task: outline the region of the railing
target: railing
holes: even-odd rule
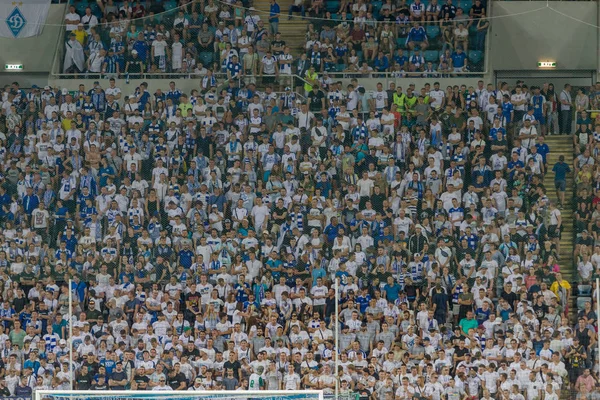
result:
[[[325,400],[358,400],[360,397],[359,393],[352,392],[348,392],[346,393],[340,392],[337,396],[334,394],[324,394],[324,396],[323,396]]]
[[[342,72],[325,72],[328,76],[341,78],[364,77],[380,77],[388,79],[417,78],[431,79],[442,77],[452,78],[469,77],[480,77],[488,72],[464,72],[438,73],[434,74],[423,72],[408,72],[404,73],[400,77],[397,73],[391,72],[379,72],[371,71],[366,73],[357,71],[346,71]],[[55,79],[107,79],[111,77],[118,77],[125,80],[128,74],[103,73],[93,73],[89,72],[83,73],[58,73],[54,72],[50,75]],[[204,77],[196,73],[157,73],[155,74],[145,73],[139,74],[129,74],[131,76],[135,75],[139,79],[196,79]],[[213,74],[215,77],[225,79],[227,75],[221,72]],[[256,78],[274,76],[276,75],[263,74],[265,75],[255,75],[250,77]],[[291,75],[307,83],[309,83],[296,74]],[[241,76],[242,80],[248,76]],[[318,75],[323,76],[323,71]]]

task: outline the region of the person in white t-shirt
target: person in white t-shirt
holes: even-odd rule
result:
[[[295,373],[293,364],[288,364],[287,372],[283,378],[283,390],[300,390],[300,379],[299,375]]]
[[[69,11],[65,16],[64,20],[67,32],[71,32],[76,30],[78,25],[81,21],[81,17],[76,13],[76,9],[74,5],[69,6]]]
[[[183,51],[184,47],[182,42],[180,41],[180,37],[178,33],[175,33],[173,37],[173,42],[171,46],[171,53],[172,69],[175,71],[181,70],[183,58],[184,56]]]
[[[372,104],[377,111],[377,112],[381,112],[383,108],[387,107],[388,103],[388,96],[386,91],[384,91],[381,83],[377,83],[377,87],[376,91],[372,92],[371,101],[372,99]]]
[[[151,47],[151,53],[154,60],[154,64],[160,67],[163,63],[166,58],[166,51],[168,44],[164,39],[163,34],[159,32],[157,35],[156,39],[152,42]]]
[[[374,186],[374,181],[370,179],[367,172],[363,172],[362,178],[357,182],[357,186],[359,190],[359,195],[361,198],[366,198],[372,195],[373,190]]]
[[[444,107],[445,99],[445,94],[443,90],[440,90],[439,83],[440,82],[435,82],[434,85],[434,89],[430,91],[429,95],[431,100],[430,104],[432,108],[437,109],[443,108]]]

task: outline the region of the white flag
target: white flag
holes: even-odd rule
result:
[[[5,0],[0,0],[0,37],[21,38],[36,36],[41,33],[49,11],[51,0],[21,0],[17,1]]]

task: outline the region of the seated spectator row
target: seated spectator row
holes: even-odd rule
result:
[[[65,18],[66,30],[64,73],[142,74],[181,73],[203,74],[204,69],[224,72],[232,62],[247,74],[258,74],[263,60],[269,65],[268,70],[277,69],[285,73],[295,73],[303,77],[306,71],[302,61],[304,57],[319,72],[325,70],[331,72],[354,71],[364,67],[399,75],[410,72],[427,72],[429,76],[439,73],[483,72],[483,55],[489,21],[485,19],[485,8],[478,0],[467,14],[449,3],[439,8],[439,21],[428,21],[424,13],[421,19],[412,8],[425,10],[425,5],[417,1],[410,4],[410,12],[402,7],[392,7],[392,3],[367,5],[363,3],[339,6],[353,11],[337,15],[325,10],[314,11],[307,29],[305,48],[290,48],[279,30],[279,20],[282,14],[279,5],[273,0],[270,12],[262,12],[239,1],[231,5],[211,0],[206,4],[192,2],[169,8],[174,4],[157,2],[147,8],[139,1],[132,5],[127,3],[92,3],[80,2],[71,6]],[[292,6],[289,12],[290,17],[296,12],[306,15],[304,6]]]

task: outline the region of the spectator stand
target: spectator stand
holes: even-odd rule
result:
[[[353,72],[371,68],[382,75],[387,72],[396,77],[423,75],[427,77],[460,75],[468,73],[485,73],[487,69],[484,54],[489,21],[480,17],[486,8],[467,0],[461,1],[458,5],[440,9],[439,15],[416,18],[414,12],[404,8],[389,10],[391,6],[377,2],[352,7],[338,2],[325,2],[324,6],[306,12],[306,19],[300,18],[300,12],[292,12],[291,21],[286,17],[292,4],[285,2],[279,5],[279,22],[272,22],[271,3],[262,0],[254,5],[237,2],[233,6],[219,0],[214,0],[204,7],[204,3],[190,3],[181,7],[173,0],[153,2],[146,8],[144,2],[124,4],[117,1],[101,8],[98,3],[84,0],[73,4],[67,15],[77,16],[67,22],[65,47],[83,55],[84,62],[71,62],[71,52],[57,58],[54,73],[100,73],[137,76],[142,72],[150,76],[161,77],[171,73],[206,75],[206,70],[224,73],[234,54],[238,56],[238,62],[246,69],[245,55],[252,46],[260,62],[269,49],[276,58],[288,47],[294,73],[303,77],[309,65],[314,65],[317,73]],[[298,67],[302,54],[306,54],[307,64]],[[254,68],[247,57],[250,72]],[[69,47],[70,34],[75,35]],[[428,9],[428,4],[423,3],[423,10]]]

